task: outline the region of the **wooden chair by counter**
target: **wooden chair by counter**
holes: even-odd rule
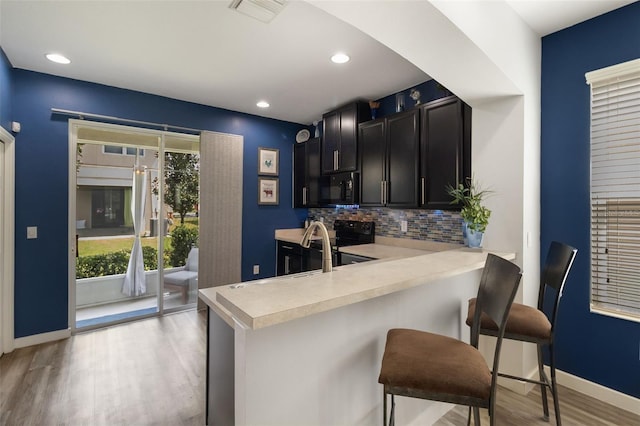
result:
[[[508,318],[503,338],[537,344],[539,374],[540,380],[536,380],[499,373],[503,377],[523,381],[540,385],[542,398],[544,416],[547,421],[549,416],[546,388],[551,390],[553,398],[557,425],[561,426],[561,421],[555,371],[554,352],[554,333],[559,304],[562,295],[565,282],[577,252],[575,248],[559,242],[553,241],[550,246],[542,273],[537,304],[537,308],[513,302]],[[496,336],[499,331],[495,323],[483,315],[481,319],[480,334]],[[543,310],[543,305],[548,288],[553,288],[555,292],[551,320],[549,320]],[[543,368],[542,347],[548,345],[550,353],[550,365],[551,381],[547,376]],[[475,315],[476,299],[470,299],[466,324],[472,326]]]
[[[391,409],[389,425],[394,425],[395,417],[395,395],[440,401],[473,407],[475,423],[479,424],[479,407],[488,409],[492,426],[495,421],[495,397],[500,350],[508,312],[517,291],[521,276],[520,267],[502,258],[489,253],[481,279],[477,297],[478,313],[471,331],[471,344],[449,337],[416,330],[404,329],[389,329],[378,382],[384,385],[384,424],[387,425],[387,394],[391,394]],[[500,325],[495,350],[492,373],[478,349],[480,312],[484,313]]]

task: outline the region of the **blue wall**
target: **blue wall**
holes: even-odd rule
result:
[[[242,135],[244,139],[242,280],[275,275],[275,252],[274,229],[298,227],[306,215],[306,209],[295,210],[291,208],[292,147],[297,131],[306,126],[239,113],[132,91],[16,69],[12,72],[13,88],[13,120],[21,122],[22,130],[16,137],[16,240],[15,263],[15,336],[19,337],[68,328],[68,304],[68,131],[67,118],[52,115],[51,108],[56,108]],[[257,150],[258,146],[280,149],[280,206],[257,206]],[[38,226],[38,239],[26,240],[26,226]],[[255,263],[260,265],[261,275],[253,275],[252,267]]]
[[[12,91],[11,70],[11,66],[2,48],[0,48],[0,124],[5,130],[10,131],[10,122],[13,121],[11,117],[11,95]]]
[[[585,82],[585,72],[640,58],[640,1],[628,6],[545,37],[542,41],[541,226],[541,255],[543,260],[551,240],[556,239],[578,247],[578,255],[568,280],[560,308],[557,335],[557,367],[561,370],[636,397],[640,397],[640,323],[589,313],[590,281],[590,96],[589,87]]]

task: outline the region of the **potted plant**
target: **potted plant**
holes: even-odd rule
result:
[[[462,206],[460,214],[463,220],[463,235],[466,244],[470,247],[481,247],[483,237],[492,211],[482,205],[484,197],[491,193],[492,191],[480,189],[477,183],[467,177],[468,185],[459,184],[457,187],[447,186],[447,192],[453,199],[450,204],[458,204]]]

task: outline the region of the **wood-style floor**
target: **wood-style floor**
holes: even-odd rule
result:
[[[69,339],[16,350],[0,358],[0,426],[26,425],[78,425],[101,426],[124,425],[204,425],[204,419],[206,314],[190,311],[159,318],[149,319],[74,336]],[[640,426],[639,417],[568,389],[560,387],[560,394],[563,425],[568,426],[601,425]],[[539,392],[537,388],[525,397],[501,388],[498,392],[496,424],[501,425],[555,425],[553,414],[550,422],[543,421]],[[457,407],[437,422],[437,426],[466,425],[467,408]],[[484,424],[489,424],[485,412],[481,411]]]
[[[191,311],[158,318],[154,318],[76,335],[68,339],[16,350],[0,357],[0,426],[26,425],[92,425],[204,425],[206,314]]]

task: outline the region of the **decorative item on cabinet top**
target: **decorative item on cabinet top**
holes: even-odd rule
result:
[[[421,95],[420,91],[414,88],[415,89],[411,89],[410,94],[411,100],[412,98],[415,102],[415,104],[416,106],[420,104],[420,101]]]
[[[380,102],[373,101],[369,101],[369,105],[371,113],[371,119],[374,120],[376,119],[377,115],[378,109],[380,106]]]

